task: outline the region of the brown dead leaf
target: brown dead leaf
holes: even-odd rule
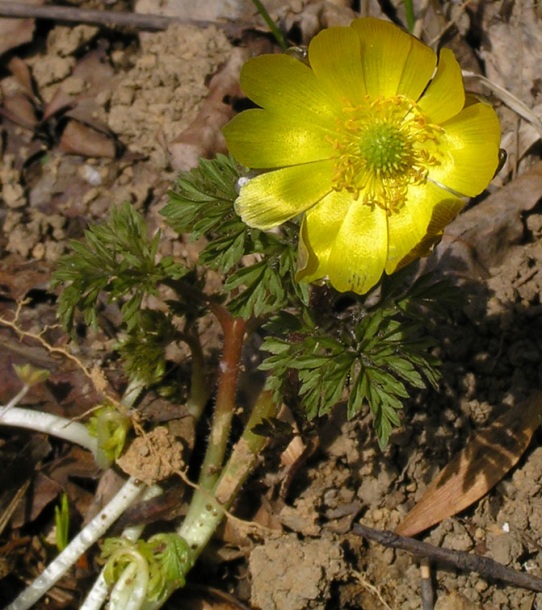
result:
[[[44,122],[50,120],[55,115],[64,112],[68,109],[73,107],[74,103],[74,98],[63,91],[62,88],[57,88],[50,101],[44,106],[42,120]]]
[[[26,62],[15,56],[10,59],[7,67],[10,72],[15,78],[17,82],[24,92],[32,99],[36,102],[32,77],[31,71]]]
[[[72,76],[76,77],[84,81],[87,87],[83,95],[78,96],[78,100],[84,97],[94,98],[99,93],[106,90],[111,90],[115,85],[115,72],[108,59],[106,49],[103,45],[98,48],[91,50],[82,57],[77,63],[73,70]]]
[[[39,97],[35,94],[33,84],[32,75],[29,67],[23,60],[17,57],[12,57],[8,63],[7,67],[13,78],[10,86],[5,84],[5,81],[1,83],[4,100],[0,112],[4,116],[9,120],[27,129],[34,130],[38,124],[37,111],[41,104]]]
[[[35,23],[34,19],[12,19],[2,18],[0,21],[0,56],[8,51],[31,41],[34,35]]]
[[[99,470],[91,454],[78,446],[72,446],[66,454],[51,461],[42,467],[36,466],[32,480],[31,491],[15,512],[11,522],[13,527],[20,527],[35,520],[50,503],[56,500],[63,491],[67,492],[71,504],[81,515],[85,515],[88,508],[93,499],[94,494],[72,480],[72,476],[78,479],[93,479],[97,477]]]
[[[542,391],[536,391],[526,400],[511,408],[486,428],[475,433],[466,446],[441,472],[429,486],[423,496],[396,529],[396,533],[403,536],[413,536],[448,517],[452,516],[463,510],[485,495],[490,489],[500,481],[519,460],[529,444],[534,431],[538,428],[542,414]]]
[[[14,440],[13,447],[17,449],[12,451],[10,446],[2,448],[0,476],[0,511],[3,515],[8,511],[8,507],[16,496],[19,489],[27,487],[40,463],[51,451],[51,446],[43,435],[35,435],[21,448]],[[11,524],[15,527],[28,521],[25,505],[28,501],[29,493],[18,497],[18,501],[10,508],[13,514]]]
[[[2,108],[0,110],[0,114],[4,116],[7,119],[20,126],[33,131],[38,122],[34,105],[32,103],[24,93],[16,92],[5,98]]]
[[[30,266],[26,260],[14,255],[3,257],[0,263],[0,295],[5,299],[9,299],[13,301],[20,301],[30,290],[37,289],[43,289],[49,284],[51,271],[49,263],[41,262],[35,262]]]
[[[542,197],[542,163],[538,163],[527,172],[456,218],[446,230],[441,243],[436,249],[435,255],[426,260],[426,268],[437,268],[461,277],[476,279],[487,276],[490,268],[501,264],[508,257],[510,248],[522,242],[524,235],[523,214],[533,209]]]
[[[106,129],[104,125],[95,119],[96,114],[100,109],[95,97],[101,92],[115,89],[115,75],[112,67],[107,61],[105,51],[102,47],[88,52],[79,60],[74,68],[70,77],[57,88],[51,100],[44,109],[44,120],[61,111],[69,110],[65,115],[102,132]],[[73,79],[77,79],[79,84],[76,90],[80,88],[80,92],[74,93],[73,86]],[[71,81],[72,87],[67,86]]]
[[[16,19],[2,18],[0,21],[0,56],[8,51],[31,41],[34,35],[35,23],[35,19]],[[21,3],[37,6],[44,4],[43,0],[20,0]]]
[[[18,57],[12,57],[7,66],[17,84],[17,89],[14,91],[4,92],[4,101],[0,110],[1,114],[11,121],[27,129],[33,130],[38,123],[38,119],[36,109],[40,106],[40,101],[34,93],[34,89],[32,81],[32,75],[28,66],[23,60]]]
[[[94,157],[116,158],[116,147],[114,139],[110,136],[78,121],[70,120],[66,126],[60,139],[59,146],[60,150],[66,153]]]
[[[510,6],[510,14],[503,17],[502,11],[496,5],[488,7],[484,14],[484,41],[479,53],[484,62],[487,77],[493,82],[503,87],[521,99],[528,107],[532,107],[537,100],[536,82],[540,82],[540,58],[542,51],[542,31],[537,13],[536,3],[512,2]]]

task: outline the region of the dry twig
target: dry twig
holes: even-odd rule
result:
[[[88,24],[109,27],[121,27],[153,31],[166,29],[171,24],[181,24],[204,28],[213,26],[223,30],[227,36],[235,37],[246,24],[236,24],[204,20],[196,20],[178,17],[149,14],[142,14],[123,12],[116,12],[108,10],[93,10],[71,7],[46,5],[42,6],[37,6],[26,4],[0,1],[0,17],[17,18],[32,18],[50,20],[72,24]]]
[[[511,585],[535,591],[542,592],[542,578],[509,568],[489,558],[467,553],[433,546],[433,545],[410,538],[400,536],[390,531],[377,530],[360,524],[354,524],[352,528],[353,533],[388,547],[401,549],[421,557],[426,557],[430,560],[448,564],[464,571],[476,572],[485,578],[499,580]]]

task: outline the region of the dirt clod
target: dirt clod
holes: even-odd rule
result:
[[[295,534],[289,534],[276,539],[271,539],[253,550],[250,557],[250,566],[252,578],[252,603],[261,610],[325,610],[330,596],[330,588],[332,583],[345,577],[345,564],[343,553],[337,540],[326,537],[315,539],[299,540]]]

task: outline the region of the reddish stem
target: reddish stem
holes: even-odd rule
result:
[[[232,419],[236,403],[237,386],[243,345],[246,327],[245,321],[239,318],[233,318],[223,306],[211,302],[210,307],[221,324],[224,335],[224,342],[222,356],[219,366],[220,370],[217,395],[212,426],[207,449],[201,472],[199,484],[205,489],[210,490],[214,485],[222,467],[229,437]]]

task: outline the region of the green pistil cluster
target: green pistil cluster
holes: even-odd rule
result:
[[[409,186],[422,184],[427,178],[429,167],[438,163],[437,158],[429,151],[437,149],[439,128],[429,123],[414,103],[400,96],[389,98],[379,98],[369,103],[344,109],[344,120],[338,120],[337,139],[332,142],[338,154],[333,182],[335,190],[346,190],[352,193],[356,199],[361,196],[365,204],[378,206],[391,213],[400,209],[406,200]]]
[[[359,144],[359,153],[365,160],[368,167],[377,175],[390,176],[407,169],[413,155],[412,147],[405,135],[396,126],[385,122],[372,125],[362,134]]]

